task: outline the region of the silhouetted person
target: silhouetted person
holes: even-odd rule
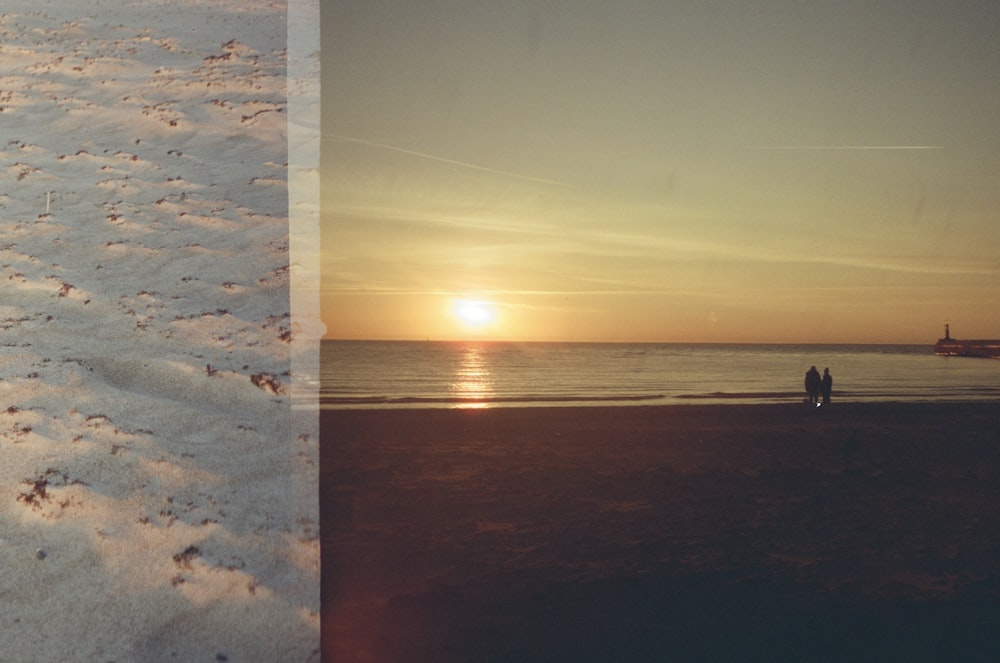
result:
[[[833,381],[831,374],[829,372],[829,368],[825,368],[822,378],[820,388],[823,404],[829,404],[831,397]]]
[[[805,390],[810,404],[817,404],[819,401],[819,396],[821,385],[821,378],[818,371],[814,365],[805,373]]]

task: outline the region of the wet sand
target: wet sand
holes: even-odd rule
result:
[[[321,478],[323,645],[325,661],[692,661],[991,660],[1000,647],[1000,404],[837,404],[816,410],[800,404],[467,410],[332,411],[322,413]]]

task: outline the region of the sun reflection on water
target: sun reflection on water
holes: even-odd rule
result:
[[[458,402],[457,407],[464,408],[486,408],[490,406],[490,400],[495,394],[492,376],[484,349],[477,345],[469,345],[464,351],[455,372],[454,379],[451,385],[451,390]]]

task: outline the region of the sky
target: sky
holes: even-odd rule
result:
[[[1000,67],[1000,4],[991,2],[709,1],[441,1],[322,0],[322,305],[327,339],[482,339],[560,341],[933,343],[948,321],[955,338],[1000,337]]]

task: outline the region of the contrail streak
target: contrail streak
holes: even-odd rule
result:
[[[425,153],[382,143],[340,135],[326,134],[332,138],[339,141],[359,144],[418,157],[456,166],[528,181],[570,188],[575,188],[574,185],[559,181],[541,178],[500,170]]]
[[[789,151],[800,150],[838,150],[842,151],[853,150],[931,150],[942,149],[942,146],[906,145],[845,145],[841,146],[835,145],[812,145],[796,146],[792,145],[786,146],[777,145],[771,146],[763,145],[765,146],[749,146],[745,149],[756,150],[770,150],[781,151],[785,150]]]

